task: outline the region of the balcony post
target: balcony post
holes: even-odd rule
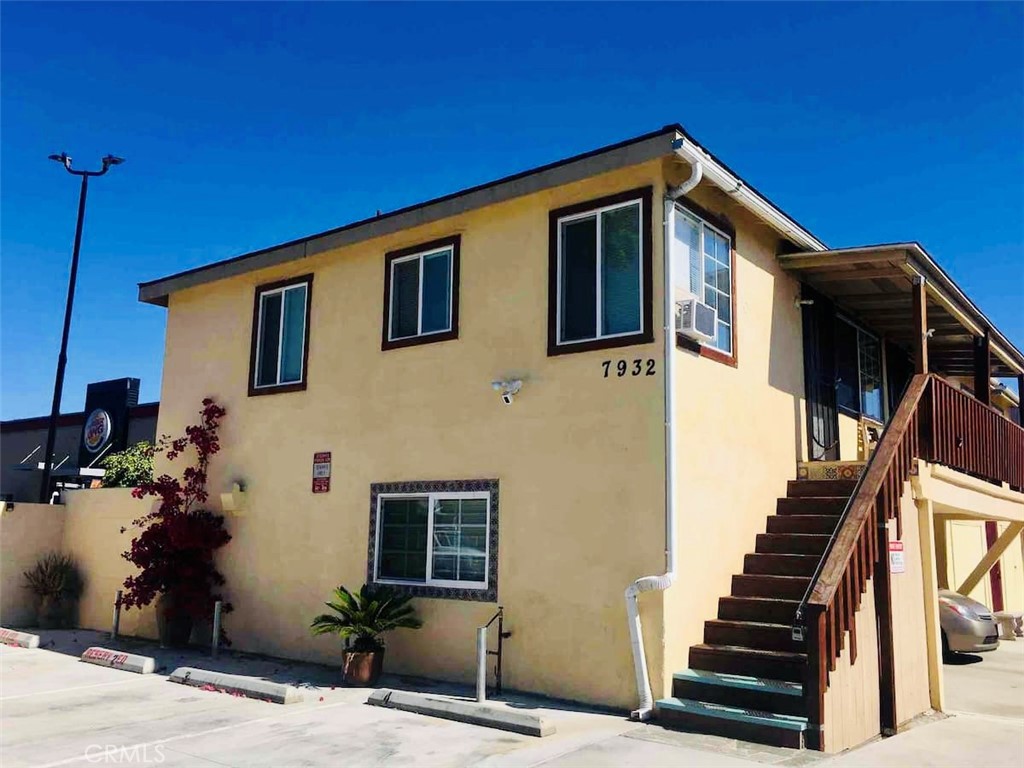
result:
[[[1018,425],[1024,427],[1024,374],[1018,374],[1017,378],[1018,390],[1018,402],[1017,417]]]
[[[984,336],[974,337],[974,394],[975,398],[986,405],[991,405],[991,358],[989,329],[985,328]]]
[[[922,275],[914,276],[912,290],[913,312],[913,320],[915,339],[914,347],[915,361],[915,374],[928,374],[928,357],[926,293],[925,279]]]

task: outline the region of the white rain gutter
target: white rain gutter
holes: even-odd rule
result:
[[[826,250],[826,245],[798,226],[788,217],[772,206],[759,194],[754,191],[740,179],[711,157],[708,152],[687,137],[680,137],[673,142],[673,150],[677,156],[692,165],[696,163],[703,166],[703,177],[733,197],[745,208],[777,230],[782,232],[795,243],[809,250],[818,251]]]
[[[647,720],[654,704],[648,672],[638,605],[638,595],[643,592],[668,589],[676,579],[676,548],[675,543],[676,513],[675,493],[677,473],[674,451],[674,387],[676,364],[675,343],[675,313],[672,260],[673,225],[675,200],[697,186],[704,174],[704,164],[699,159],[691,162],[691,176],[679,186],[667,189],[664,204],[664,270],[664,373],[665,509],[665,550],[666,572],[659,576],[648,576],[637,579],[624,591],[639,702],[638,708],[631,713],[632,720]]]

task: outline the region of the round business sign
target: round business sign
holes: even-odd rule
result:
[[[83,436],[83,442],[86,449],[92,453],[96,453],[105,445],[109,438],[112,430],[112,419],[108,412],[99,408],[90,413],[85,424]]]

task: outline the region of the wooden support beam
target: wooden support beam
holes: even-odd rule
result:
[[[1017,378],[1018,390],[1018,411],[1017,416],[1019,425],[1024,427],[1024,374],[1018,374]]]
[[[817,267],[802,270],[802,274],[808,278],[820,282],[840,282],[856,280],[883,279],[894,279],[906,277],[906,273],[898,267],[888,267],[868,269],[837,271],[832,267]]]
[[[925,374],[929,372],[928,359],[928,342],[927,301],[925,279],[920,276],[914,277],[912,292],[914,342],[915,374]]]
[[[845,267],[883,263],[888,263],[899,269],[898,265],[907,261],[905,251],[901,253],[890,251],[857,251],[848,253],[825,252],[821,254],[797,255],[782,255],[777,258],[784,269],[794,271],[801,271],[814,267]]]
[[[949,589],[948,546],[947,534],[948,528],[948,517],[935,515],[934,536],[936,563],[936,573],[938,589]]]
[[[1006,530],[999,537],[975,568],[956,591],[965,595],[969,594],[978,584],[984,576],[1017,537],[1024,528],[1024,523],[1015,523],[1009,523]]]
[[[919,542],[923,581],[923,590],[930,701],[932,708],[940,712],[944,710],[944,698],[941,649],[941,630],[938,612],[938,589],[934,530],[937,522],[931,500],[918,498],[915,502],[918,511],[919,531]]]
[[[989,330],[987,327],[983,336],[974,338],[974,394],[975,398],[986,405],[991,405],[991,351]]]
[[[876,532],[879,556],[875,563],[873,578],[876,617],[879,681],[880,732],[884,736],[890,736],[897,733],[898,726],[896,706],[895,671],[891,577],[889,569],[888,544],[888,528],[885,522],[884,515],[880,515]]]
[[[909,296],[902,293],[896,294],[880,293],[868,298],[841,294],[834,294],[833,299],[837,302],[857,310],[875,310],[897,308],[902,310],[909,315],[911,306]]]

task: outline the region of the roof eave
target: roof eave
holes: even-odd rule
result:
[[[703,161],[713,165],[719,177],[728,180],[720,184],[727,193],[746,190],[739,202],[770,223],[784,235],[798,234],[805,245],[825,247],[813,235],[694,140],[680,124],[672,124],[654,132],[441,197],[317,234],[139,284],[139,301],[166,307],[170,293],[214,281],[312,256],[319,253],[447,218],[478,208],[574,182],[599,174],[642,163],[672,154],[672,142],[683,138],[701,151]]]

